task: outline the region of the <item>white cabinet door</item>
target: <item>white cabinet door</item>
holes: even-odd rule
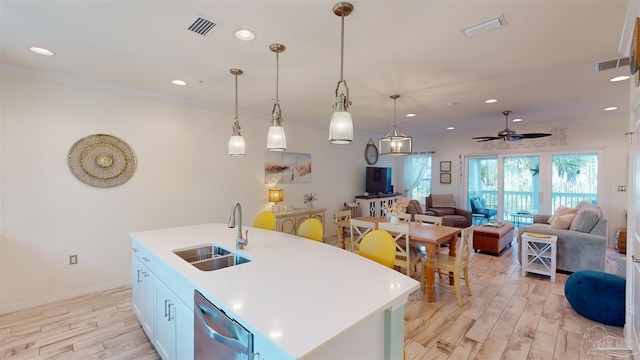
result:
[[[156,303],[156,334],[155,347],[161,357],[166,360],[175,359],[175,350],[176,340],[175,335],[176,331],[175,310],[172,312],[172,306],[175,306],[176,301],[173,294],[161,281],[157,281],[156,292],[157,292]]]
[[[156,284],[157,299],[156,304],[156,339],[154,344],[158,352],[163,359],[193,359],[193,314],[184,303],[178,299],[176,295],[161,281],[157,281]]]
[[[140,322],[143,329],[152,342],[154,338],[154,315],[155,275],[136,257],[132,257],[132,281],[133,303],[134,311]]]

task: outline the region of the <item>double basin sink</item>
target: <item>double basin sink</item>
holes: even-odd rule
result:
[[[178,256],[200,270],[205,271],[212,271],[246,263],[251,261],[251,260],[215,244],[207,244],[188,248],[174,250],[173,252]]]

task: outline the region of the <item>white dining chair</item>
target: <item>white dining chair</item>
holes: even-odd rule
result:
[[[414,250],[416,249],[410,245],[409,228],[409,222],[402,222],[398,224],[392,224],[388,222],[381,222],[377,225],[379,229],[388,231],[394,238],[396,245],[396,258],[395,265],[401,268],[405,268],[407,276],[410,276],[411,272],[411,268],[419,264],[423,256]]]
[[[350,228],[351,250],[352,252],[356,253],[359,247],[359,245],[363,237],[370,232],[375,229],[376,223],[367,221],[352,219],[350,219]]]

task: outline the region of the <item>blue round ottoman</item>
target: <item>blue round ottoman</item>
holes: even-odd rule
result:
[[[618,276],[604,272],[589,270],[582,270],[572,274],[567,280],[565,284],[565,296],[572,307],[578,314],[590,319],[607,325],[618,326],[623,326],[625,321],[625,292],[626,280]]]

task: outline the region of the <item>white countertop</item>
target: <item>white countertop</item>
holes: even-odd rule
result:
[[[404,304],[409,294],[419,287],[419,282],[400,273],[352,253],[330,245],[282,233],[249,227],[249,245],[243,250],[235,250],[235,241],[237,230],[228,228],[226,224],[204,224],[192,226],[131,233],[131,237],[149,249],[161,260],[191,281],[199,291],[212,302],[229,313],[235,314],[235,319],[245,325],[254,333],[258,332],[272,341],[294,358],[302,357],[369,316]],[[251,262],[214,271],[201,271],[174,254],[173,250],[208,243],[215,243],[251,258]]]

